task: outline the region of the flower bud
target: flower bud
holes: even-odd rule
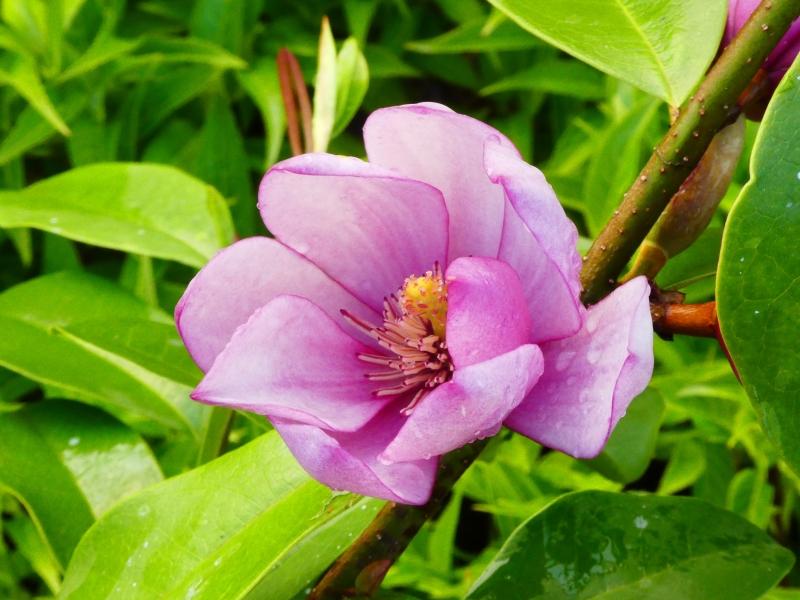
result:
[[[714,138],[697,166],[673,197],[644,242],[629,277],[645,274],[652,281],[668,260],[689,247],[707,227],[716,209],[730,184],[743,147],[745,129],[744,118],[740,117],[736,122],[721,130]]]

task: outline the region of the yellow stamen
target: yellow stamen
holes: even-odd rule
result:
[[[402,288],[400,298],[402,307],[407,314],[417,315],[430,322],[434,334],[443,340],[445,336],[445,326],[447,310],[447,287],[438,265],[433,271],[429,271],[423,276],[414,276],[407,278]]]

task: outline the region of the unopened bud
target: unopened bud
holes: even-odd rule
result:
[[[697,166],[673,197],[646,239],[643,243],[635,264],[629,276],[645,275],[653,280],[667,261],[689,247],[707,227],[716,209],[729,186],[743,148],[745,129],[744,118],[740,117],[736,122],[721,130],[714,138]]]

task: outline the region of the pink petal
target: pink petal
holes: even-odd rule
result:
[[[458,114],[441,105],[427,103],[386,108],[372,113],[364,126],[364,137],[369,161],[395,170],[402,175],[430,183],[443,192],[450,218],[449,260],[468,255],[497,257],[503,220],[503,191],[490,182],[483,169],[483,148],[485,140],[493,138],[514,153],[513,144],[504,136],[486,124],[467,116]]]
[[[494,435],[501,427],[505,419],[519,404],[528,393],[542,374],[543,364],[542,353],[536,345],[526,344],[512,351],[493,358],[487,361],[456,370],[452,380],[436,388],[417,405],[402,428],[380,458],[390,462],[415,460],[443,454],[476,440]]]
[[[281,162],[265,175],[259,190],[259,205],[265,224],[280,241],[307,257],[366,304],[376,309],[381,309],[384,297],[398,290],[409,275],[423,273],[432,268],[435,262],[445,263],[447,240],[447,213],[440,192],[425,183],[402,178],[381,168],[353,158],[321,154],[307,154]]]
[[[646,388],[653,371],[653,336],[649,305],[649,285],[644,277],[638,277],[622,286],[596,305],[589,308],[587,318],[581,331],[572,337],[542,344],[545,363],[545,373],[532,391],[506,421],[507,426],[543,444],[579,458],[591,458],[601,451],[613,429],[635,396]]]
[[[540,342],[569,336],[577,332],[581,325],[580,280],[581,260],[576,247],[578,236],[577,228],[566,215],[552,189],[540,171],[524,162],[513,152],[491,140],[486,143],[485,166],[490,178],[504,189],[506,198],[503,236],[498,257],[514,267],[520,276],[533,320],[533,341]]]
[[[274,240],[260,237],[242,240],[219,252],[192,280],[175,308],[175,318],[178,329],[190,354],[201,369],[207,372],[238,326],[246,322],[252,313],[278,295],[292,294],[311,299],[331,317],[340,318],[339,310],[343,308],[368,321],[378,323],[381,319],[378,314],[360,302],[312,263]]]
[[[279,419],[272,419],[273,424],[301,465],[316,479],[334,489],[344,490],[406,504],[424,504],[430,497],[436,473],[437,458],[389,464],[379,461],[378,457],[397,432],[405,418],[400,413],[401,406],[395,405],[390,406],[359,431],[351,433],[335,433],[312,426]]]
[[[448,308],[446,324],[446,336],[449,352],[456,368],[461,368],[481,362],[510,351],[530,341],[531,331],[531,319],[518,275],[509,265],[496,259],[471,257],[462,257],[453,262],[447,269]]]
[[[359,353],[373,350],[349,337],[324,311],[308,300],[294,296],[279,296],[254,313],[236,332],[192,395],[193,399],[210,404],[225,406],[342,431],[353,431],[362,427],[387,404],[387,400],[373,397],[374,384],[365,378],[366,365],[356,357]]]

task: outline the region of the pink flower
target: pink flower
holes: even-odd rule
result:
[[[779,42],[776,47],[764,63],[763,67],[769,76],[773,87],[777,85],[792,63],[800,50],[800,19],[793,22],[788,31]],[[725,45],[729,44],[751,15],[760,4],[760,0],[730,0],[724,40]]]
[[[489,126],[435,103],[382,108],[371,115],[364,128],[368,161],[324,154],[306,154],[279,163],[266,174],[259,189],[259,209],[274,238],[248,238],[219,253],[191,282],[176,309],[176,321],[190,354],[207,374],[191,396],[198,401],[266,414],[304,468],[328,486],[413,505],[429,499],[439,456],[472,441],[495,434],[503,424],[546,445],[579,457],[596,456],[633,398],[647,386],[653,365],[649,286],[643,278],[633,280],[587,311],[579,301],[577,233],[541,172],[523,162],[510,140]]]

